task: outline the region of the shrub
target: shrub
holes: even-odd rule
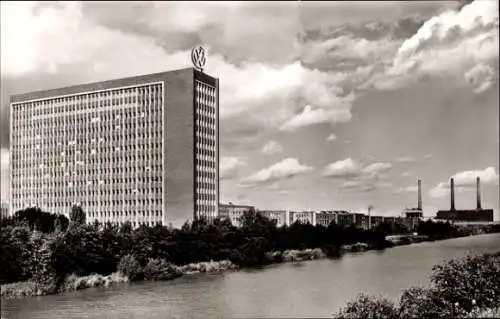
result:
[[[121,258],[117,268],[118,272],[123,275],[128,277],[130,281],[133,281],[142,279],[143,275],[140,264],[139,263],[133,255],[127,254],[129,255],[126,255]]]
[[[469,256],[463,260],[452,260],[433,268],[434,272],[431,279],[433,284],[435,293],[437,298],[450,305],[454,305],[458,313],[470,313],[474,307],[485,308],[492,308],[500,305],[500,258],[492,255],[482,255],[484,256],[471,257]]]
[[[163,259],[150,259],[149,261],[143,269],[144,279],[149,280],[165,280],[172,279],[180,275],[174,266]]]
[[[341,309],[338,313],[334,314],[335,318],[398,318],[398,311],[394,303],[384,298],[372,296],[361,294],[353,301],[349,302],[345,308]]]

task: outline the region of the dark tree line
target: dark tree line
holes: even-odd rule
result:
[[[387,235],[401,231],[400,226],[383,223],[371,230],[365,230],[354,227],[343,227],[333,223],[326,227],[307,224],[295,223],[290,226],[278,227],[270,220],[255,212],[250,212],[242,217],[242,227],[238,228],[231,225],[230,221],[217,219],[212,223],[208,223],[203,219],[184,224],[179,230],[163,226],[148,227],[144,226],[134,229],[127,223],[120,227],[109,224],[101,225],[97,223],[85,224],[85,215],[80,208],[74,208],[69,222],[64,216],[46,213],[33,209],[17,212],[13,218],[2,222],[0,234],[0,257],[2,264],[0,271],[0,282],[13,282],[33,278],[33,263],[43,260],[49,264],[43,269],[50,269],[54,280],[61,281],[66,276],[73,273],[81,276],[96,273],[106,275],[116,271],[120,260],[125,256],[132,256],[143,267],[153,259],[166,261],[178,265],[214,260],[229,260],[240,267],[248,267],[262,265],[278,261],[271,258],[269,252],[296,249],[320,248],[329,256],[338,256],[342,245],[365,243],[373,249],[382,249],[391,245],[384,239]],[[448,226],[437,226],[431,222],[421,229],[429,233],[443,231],[445,235],[449,234]],[[42,259],[39,253],[42,246],[44,250]]]

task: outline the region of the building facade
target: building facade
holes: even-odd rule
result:
[[[10,216],[9,211],[9,204],[5,202],[2,202],[0,205],[0,218],[5,219],[3,218],[8,218]]]
[[[254,206],[242,205],[238,205],[231,203],[226,204],[219,204],[219,217],[225,219],[223,218],[230,220],[233,226],[240,227],[242,226],[241,219],[244,214],[255,210]]]
[[[218,182],[219,138],[219,80],[190,68],[186,69],[11,96],[10,146],[11,150],[11,210],[16,211],[35,204],[45,211],[68,214],[73,204],[79,203],[86,213],[88,222],[96,221],[121,224],[128,220],[135,226],[142,224],[153,225],[205,216],[212,218],[218,215],[219,186]]]
[[[303,211],[297,212],[291,211],[287,214],[289,214],[288,219],[288,225],[291,225],[297,221],[303,224],[307,224],[316,225],[316,213],[313,211]]]
[[[274,222],[275,222],[277,227],[281,227],[287,225],[287,212],[284,210],[258,210],[258,213]]]
[[[334,221],[337,225],[338,223],[338,213],[335,211],[321,211],[317,213],[316,214],[316,225],[321,225],[325,227],[328,227]]]

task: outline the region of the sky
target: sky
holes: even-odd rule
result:
[[[262,209],[345,209],[364,212],[373,204],[373,214],[398,216],[405,207],[415,207],[417,178],[422,179],[424,216],[433,216],[437,210],[449,208],[449,177],[455,177],[457,208],[475,208],[475,176],[481,176],[483,208],[495,208],[495,218],[499,221],[499,107],[498,76],[499,60],[498,1],[477,0],[472,1],[330,2],[105,2],[1,2],[1,107],[0,111],[1,181],[1,199],[8,200],[9,144],[9,95],[19,93],[190,67],[190,49],[201,44],[208,50],[206,73],[220,79],[220,139],[221,201],[253,205]]]

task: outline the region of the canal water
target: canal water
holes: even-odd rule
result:
[[[391,248],[384,251],[373,251],[346,255],[336,260],[320,260],[274,265],[259,269],[213,274],[202,274],[186,276],[167,282],[148,282],[127,284],[106,288],[94,288],[61,295],[2,301],[2,318],[12,319],[19,318],[111,318],[115,319],[136,318],[144,319],[185,318],[283,318],[328,317],[359,293],[380,294],[396,301],[403,289],[413,286],[428,286],[432,266],[447,259],[500,251],[500,233],[477,236]]]

